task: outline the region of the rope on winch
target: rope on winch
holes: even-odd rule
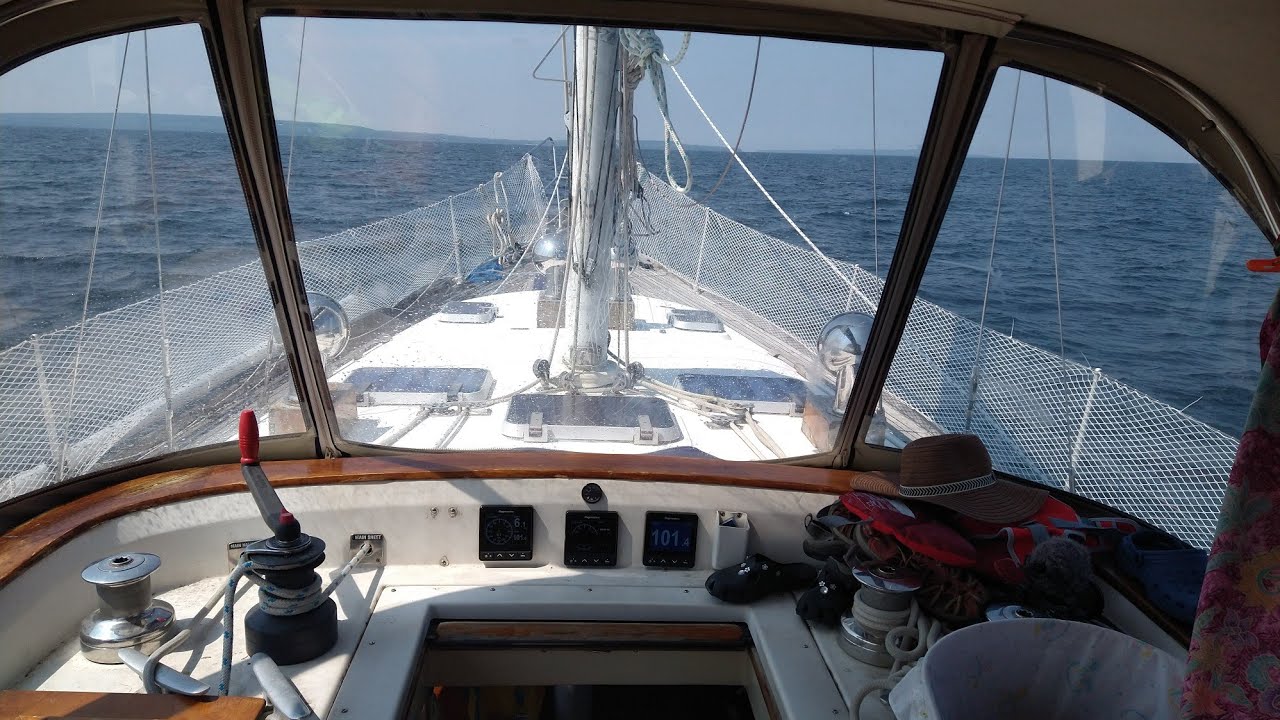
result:
[[[982,353],[985,325],[994,266],[994,258],[1003,198],[1016,116],[1022,70],[1016,74],[1011,114],[1004,158],[993,223],[993,230],[989,253],[987,272],[976,342],[974,365],[969,382],[969,394],[964,417],[964,431],[969,432],[981,378]]]
[[[668,109],[668,101],[663,64],[673,69],[684,59],[691,37],[691,32],[684,32],[681,48],[674,59],[666,57],[661,40],[653,29],[622,29],[620,37],[621,44],[634,63],[645,70],[650,78],[659,112],[663,122],[663,151],[666,178],[671,187],[683,193],[692,187],[691,161],[671,122]],[[670,150],[673,144],[684,165],[685,181],[682,185],[673,178]]]
[[[219,677],[218,695],[226,696],[229,692],[232,664],[234,629],[234,606],[240,581],[245,578],[259,587],[259,606],[263,612],[275,616],[292,616],[313,610],[323,604],[361,561],[374,550],[370,542],[364,542],[349,560],[325,586],[318,574],[308,587],[297,590],[282,588],[266,581],[254,571],[254,562],[242,556],[236,567],[185,627],[153,652],[142,669],[141,676],[145,693],[158,694],[164,692],[155,681],[155,674],[163,657],[182,645],[221,600],[222,656]]]

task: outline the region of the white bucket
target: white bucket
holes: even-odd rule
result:
[[[1146,643],[1114,631],[1089,624],[1049,619],[1019,619],[984,623],[964,628],[943,638],[890,693],[890,704],[898,720],[937,720],[981,718],[1033,718],[1037,720],[1176,720],[1179,716],[1179,699],[1185,663]]]

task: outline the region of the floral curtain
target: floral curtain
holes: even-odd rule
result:
[[[1197,719],[1280,718],[1280,297],[1278,293],[1260,332],[1262,372],[1228,485],[1201,595],[1192,639],[1182,703],[1184,717]]]

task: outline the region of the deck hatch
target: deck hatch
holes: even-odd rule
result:
[[[424,367],[418,368],[366,367],[354,370],[346,380],[359,394],[357,403],[364,406],[377,405],[428,405],[454,401],[477,401],[489,399],[495,382],[489,370],[481,368]]]
[[[653,445],[670,443],[682,439],[682,433],[666,402],[658,398],[633,396],[529,393],[513,396],[503,426],[503,435],[531,442],[545,442],[553,440],[598,440]]]
[[[723,374],[707,372],[690,372],[677,375],[675,385],[686,391],[751,405],[753,412],[775,414],[796,414],[803,411],[807,390],[805,383],[799,379],[779,376]]]
[[[724,332],[724,326],[719,317],[712,311],[687,309],[671,309],[668,313],[668,324],[677,329],[704,332]]]
[[[483,324],[492,322],[496,316],[497,308],[493,303],[481,302],[452,301],[445,304],[436,316],[441,322],[460,324]]]

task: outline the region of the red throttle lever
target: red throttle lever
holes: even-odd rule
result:
[[[255,464],[259,463],[259,430],[256,416],[253,410],[247,409],[240,413],[238,434],[241,457],[240,462],[245,465]]]
[[[296,540],[301,534],[300,524],[284,507],[276,492],[269,482],[259,463],[259,434],[258,423],[254,411],[247,409],[240,414],[238,435],[243,477],[259,509],[263,519],[271,529],[276,539],[285,542]]]

